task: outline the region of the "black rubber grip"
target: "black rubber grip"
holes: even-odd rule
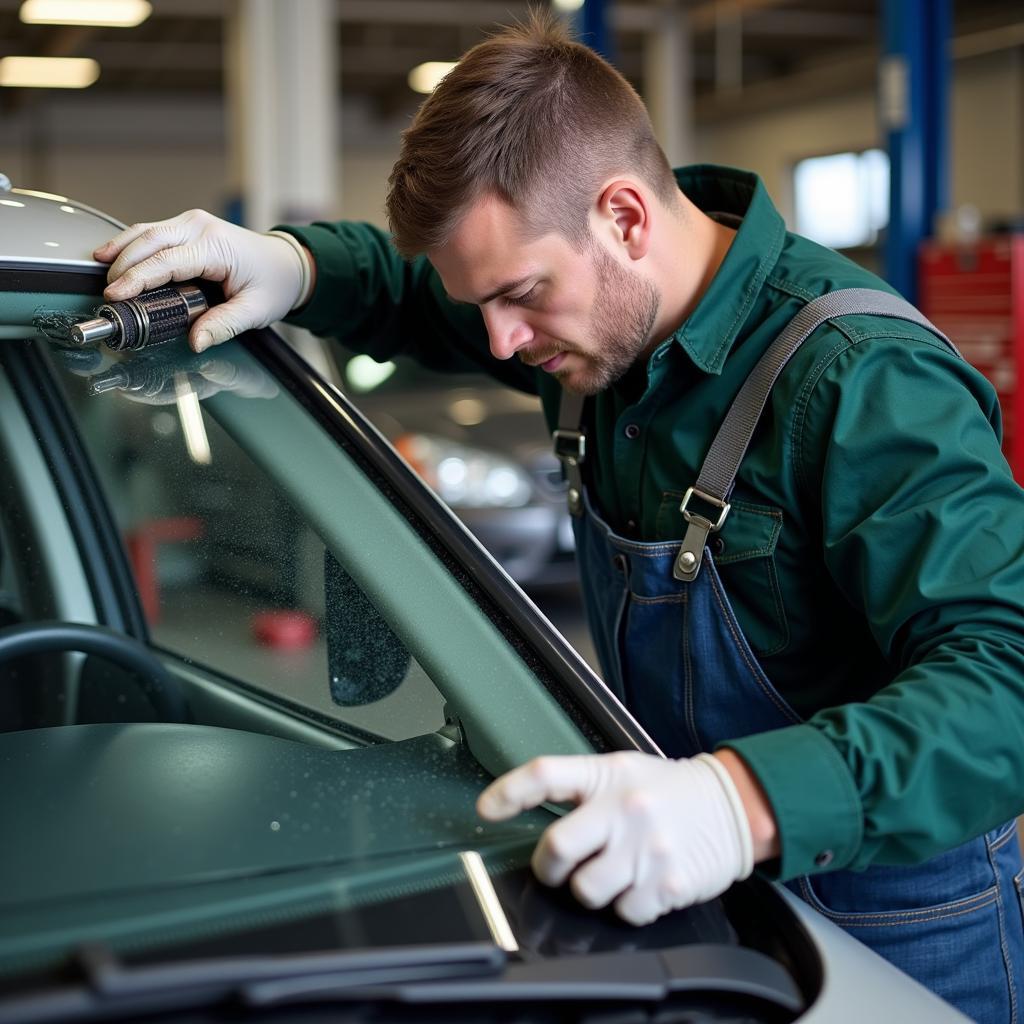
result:
[[[169,341],[186,333],[188,326],[188,307],[184,299],[175,287],[164,287],[140,295],[136,300],[144,309],[149,318],[149,334],[145,344],[149,346]]]

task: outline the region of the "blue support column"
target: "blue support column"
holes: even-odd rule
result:
[[[614,44],[609,25],[611,0],[585,0],[581,11],[580,26],[580,41],[595,50],[611,63],[615,62]]]
[[[949,205],[948,107],[949,43],[951,23],[951,0],[883,0],[884,54],[880,71],[880,107],[882,127],[887,133],[887,146],[891,163],[890,216],[885,254],[886,278],[913,303],[917,292],[917,254],[919,243],[933,233],[936,213]]]

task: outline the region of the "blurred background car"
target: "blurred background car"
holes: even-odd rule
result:
[[[528,589],[539,586],[572,584],[577,580],[574,558],[575,545],[566,502],[567,486],[544,426],[538,398],[502,386],[482,374],[460,378],[457,384],[406,359],[381,364],[364,355],[351,355],[333,349],[338,383],[445,503],[449,505],[517,583]]]

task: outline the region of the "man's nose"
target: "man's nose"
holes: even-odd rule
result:
[[[505,310],[494,308],[483,308],[482,311],[489,338],[490,350],[495,358],[503,360],[510,358],[516,351],[532,342],[534,335],[532,329],[525,321],[519,311],[514,308]]]

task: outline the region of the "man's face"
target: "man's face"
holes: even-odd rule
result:
[[[479,305],[489,334],[491,353],[500,360],[515,356],[554,375],[565,388],[583,394],[596,394],[621,377],[647,347],[660,302],[655,285],[620,262],[595,240],[581,253],[556,231],[531,240],[526,237],[521,219],[508,205],[493,197],[484,197],[468,209],[448,243],[427,253],[452,300]]]

